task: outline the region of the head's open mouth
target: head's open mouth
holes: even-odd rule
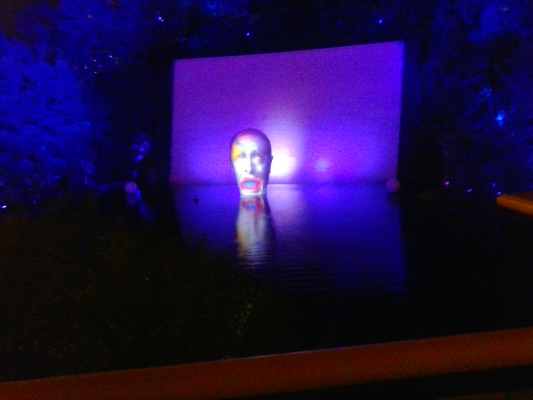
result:
[[[257,178],[253,178],[247,177],[241,180],[239,186],[242,190],[252,192],[259,192],[261,189],[261,180]]]

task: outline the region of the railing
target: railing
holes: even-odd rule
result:
[[[498,205],[513,211],[526,215],[533,216],[533,192],[526,193],[521,193],[513,195],[509,195],[505,194],[500,196],[496,199]]]
[[[112,400],[127,399],[135,400],[150,399],[209,399],[232,398],[279,393],[284,393],[399,379],[423,377],[462,372],[477,372],[491,369],[518,366],[533,365],[533,328],[500,331],[342,348],[178,365],[174,366],[60,377],[45,379],[0,383],[0,399],[19,400],[75,399],[79,400],[108,399]]]

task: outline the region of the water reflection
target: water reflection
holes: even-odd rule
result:
[[[270,257],[273,253],[274,232],[268,199],[262,196],[257,196],[249,198],[240,198],[239,211],[236,222],[236,227],[238,251],[238,257],[251,266],[260,266],[270,261]]]
[[[354,294],[396,294],[405,292],[405,266],[398,205],[391,202],[385,186],[361,185],[315,186],[272,184],[269,188],[267,201],[261,199],[241,200],[238,191],[233,185],[181,187],[176,193],[176,205],[183,237],[192,242],[203,241],[211,251],[220,252],[235,259],[237,263],[262,279],[267,279],[292,290],[344,291]]]

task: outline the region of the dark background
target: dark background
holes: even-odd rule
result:
[[[35,205],[65,189],[93,188],[133,179],[143,187],[157,186],[167,181],[170,141],[172,60],[180,58],[245,54],[401,40],[406,43],[399,177],[404,191],[418,193],[429,190],[452,190],[465,196],[495,197],[498,193],[529,190],[533,181],[533,111],[532,86],[533,8],[527,0],[388,1],[262,0],[158,0],[147,2],[139,0],[7,1],[0,4],[0,202],[5,205],[20,203]]]

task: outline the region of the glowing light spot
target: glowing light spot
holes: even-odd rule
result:
[[[504,111],[499,111],[496,116],[496,118],[495,118],[499,126],[502,127],[504,125],[505,119],[506,116]]]
[[[331,164],[329,160],[323,159],[319,159],[316,164],[315,167],[315,169],[319,172],[325,172],[330,169]]]
[[[124,190],[126,193],[133,194],[139,192],[140,192],[140,190],[138,186],[135,182],[129,181],[127,182],[126,182],[124,186]]]
[[[487,87],[481,90],[481,96],[487,98],[491,96],[492,94],[492,89],[489,87]]]
[[[289,176],[293,173],[296,166],[296,161],[295,157],[291,155],[287,149],[284,149],[273,152],[273,159],[271,169],[271,177],[284,177]]]

